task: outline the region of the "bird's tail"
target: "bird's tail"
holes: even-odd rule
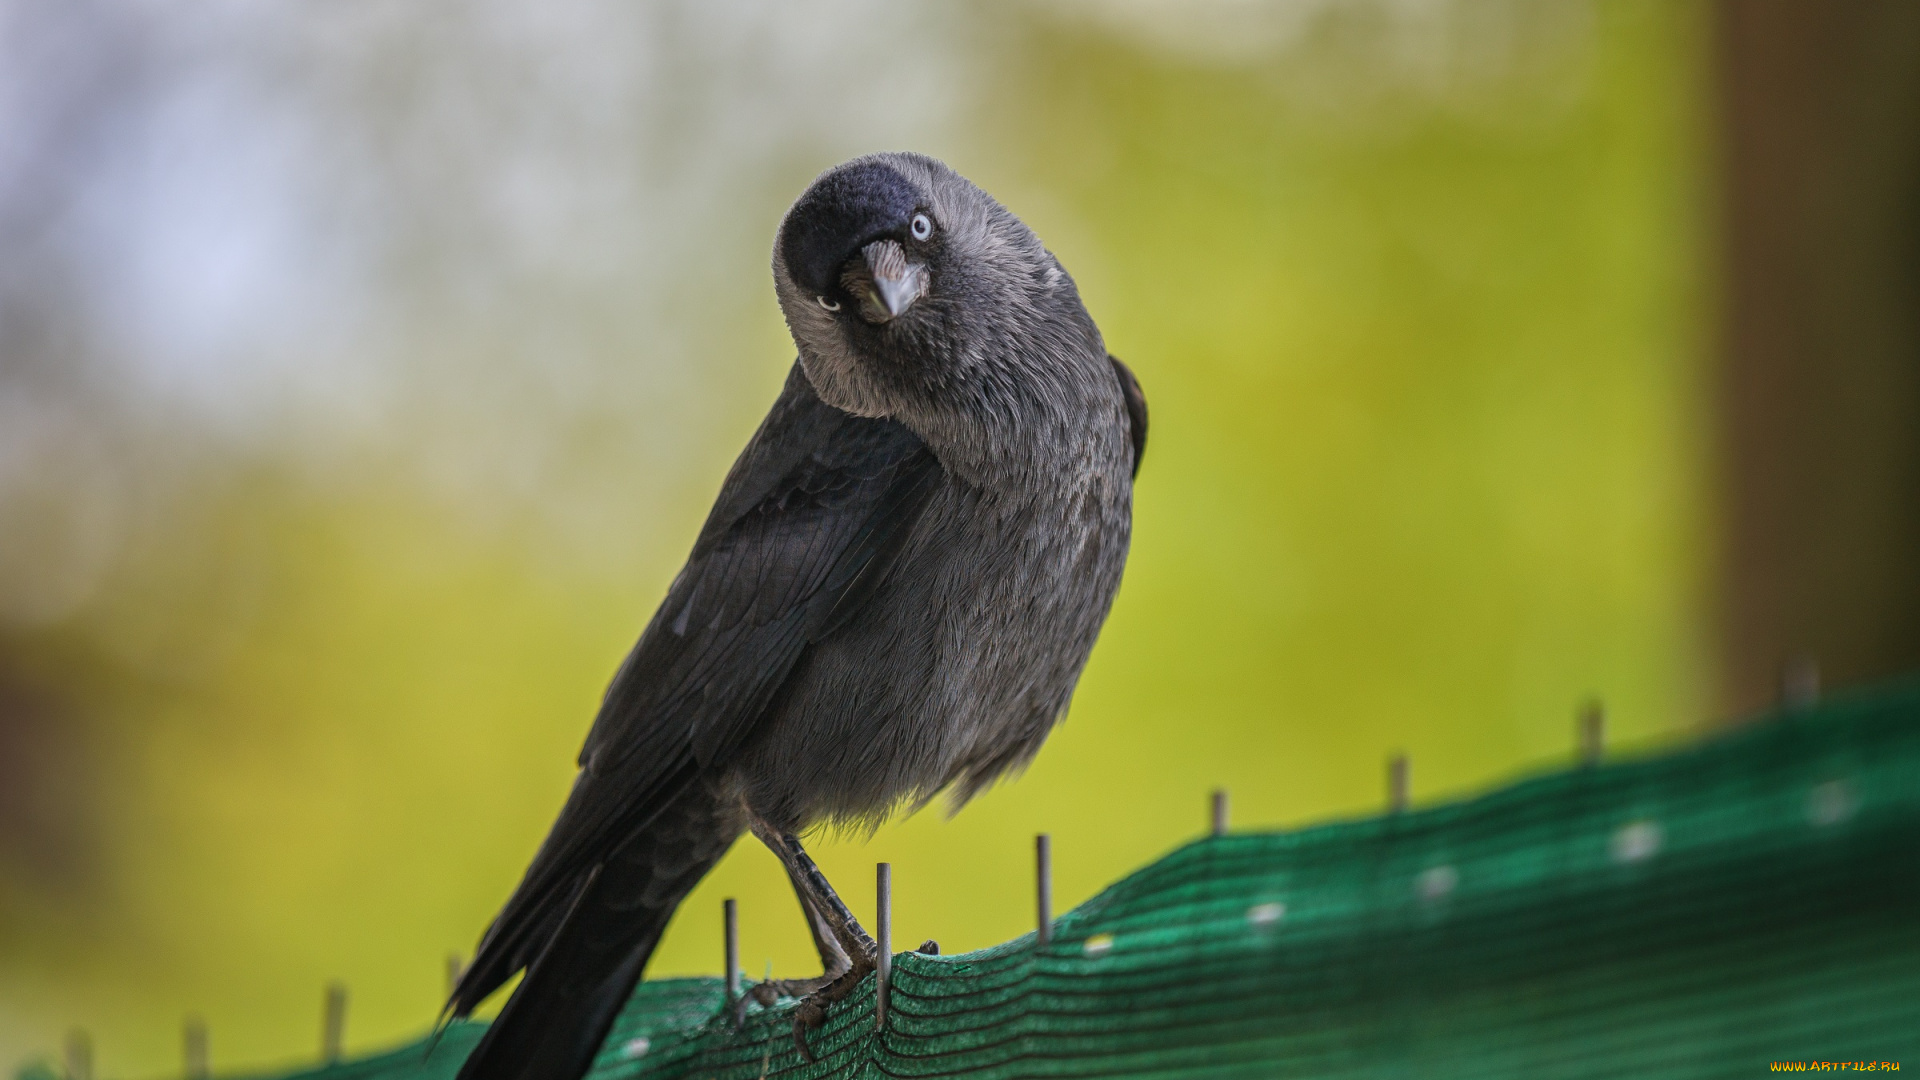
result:
[[[504,1008],[462,1066],[457,1080],[576,1080],[588,1070],[680,901],[725,853],[739,832],[698,784],[662,811],[649,825],[593,870]]]

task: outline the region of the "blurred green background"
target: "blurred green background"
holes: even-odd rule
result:
[[[1209,788],[1230,787],[1237,827],[1285,827],[1378,809],[1388,753],[1411,753],[1416,800],[1455,797],[1570,760],[1576,707],[1604,697],[1615,744],[1645,748],[1698,728],[1716,709],[1711,633],[1709,50],[1705,9],[1690,3],[1079,3],[970,5],[691,3],[209,5],[165,14],[146,4],[12,0],[0,34],[0,1068],[57,1050],[67,1029],[89,1030],[105,1077],[175,1073],[184,1015],[206,1018],[217,1071],[310,1058],[327,980],[350,985],[349,1048],[374,1049],[422,1032],[441,1005],[446,955],[469,952],[557,810],[601,689],[675,571],[730,460],[776,392],[792,356],[766,271],[771,235],[786,205],[820,169],[865,150],[909,147],[942,156],[1026,218],[1075,275],[1112,349],[1138,371],[1154,412],[1127,581],[1067,722],[1028,773],[946,821],[938,811],[814,849],[863,915],[874,860],[896,864],[897,939],[970,950],[1029,928],[1031,834],[1053,833],[1062,908],[1201,831]],[[741,897],[747,971],[807,974],[812,950],[772,857],[746,842],[692,895],[651,965],[653,975],[718,972],[720,899]]]

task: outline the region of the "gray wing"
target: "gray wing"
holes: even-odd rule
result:
[[[907,429],[893,421],[855,417],[821,403],[796,363],[780,398],[728,476],[688,561],[642,636],[613,679],[580,756],[581,767],[568,801],[522,882],[496,919],[450,1004],[462,1016],[513,973],[533,960],[594,868],[691,782],[735,752],[808,645],[866,598],[888,569],[943,473],[930,451]]]

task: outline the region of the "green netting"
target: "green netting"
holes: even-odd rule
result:
[[[723,1020],[717,978],[643,983],[596,1063],[591,1080],[860,1076],[935,1077],[1746,1077],[1781,1061],[1920,1061],[1920,685],[1907,685],[1786,715],[1676,755],[1546,775],[1467,802],[1292,832],[1239,834],[1196,842],[1137,872],[1062,918],[1047,948],[1030,935],[991,949],[952,957],[900,956],[887,1032],[875,1032],[871,979],[810,1036],[819,1063],[802,1064],[791,1045],[789,1005],[751,1016],[739,1032]],[[302,1074],[301,1080],[441,1080],[452,1075],[480,1028],[460,1025],[428,1060],[418,1048]]]

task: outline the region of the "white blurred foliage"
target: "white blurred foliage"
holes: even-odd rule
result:
[[[533,517],[592,555],[594,535],[629,533],[690,464],[708,465],[702,435],[738,410],[726,383],[782,358],[748,355],[757,340],[738,328],[773,311],[765,254],[781,210],[811,172],[865,149],[936,145],[966,99],[965,53],[935,10],[868,0],[377,4],[367,0],[277,6],[222,0],[182,7],[129,0],[8,0],[0,5],[0,525],[0,619],[43,623],[71,611],[111,563],[133,484],[162,502],[174,471],[266,458],[320,472],[377,462],[482,517]]]
[[[1459,100],[1469,103],[1475,91],[1515,75],[1557,70],[1569,76],[1568,90],[1577,89],[1594,13],[1590,0],[1040,0],[1057,17],[1095,23],[1146,48],[1202,64],[1266,68],[1297,105],[1330,110],[1347,124],[1374,102],[1408,94],[1443,103]]]
[[[1579,0],[1044,0],[1027,8],[902,4],[885,0],[505,0],[262,4],[239,0],[0,0],[0,425],[0,620],[47,623],[75,610],[185,475],[266,462],[353,485],[374,468],[486,527],[518,528],[555,560],[601,573],[630,560],[637,537],[672,534],[649,516],[675,496],[704,490],[748,422],[779,372],[766,253],[782,210],[815,171],[859,152],[888,147],[944,151],[993,76],[997,32],[1030,14],[1081,22],[1196,62],[1261,66],[1298,101],[1350,103],[1404,90],[1441,98],[1520,65],[1574,66],[1589,11]]]

